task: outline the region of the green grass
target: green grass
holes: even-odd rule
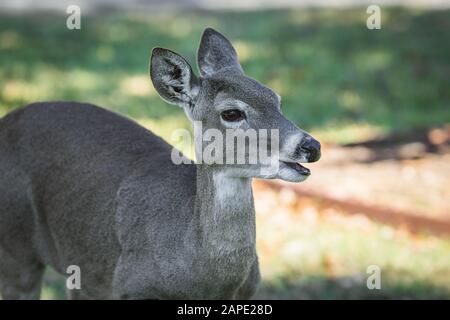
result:
[[[25,104],[38,100],[76,100],[92,102],[151,124],[151,128],[170,141],[170,136],[165,124],[176,118],[179,126],[190,127],[180,109],[163,103],[152,88],[148,75],[148,59],[151,48],[155,46],[168,47],[182,54],[195,66],[195,54],[201,32],[207,26],[213,26],[231,38],[239,53],[244,68],[249,75],[270,86],[282,95],[284,113],[302,127],[331,142],[349,142],[397,130],[425,127],[450,122],[449,60],[450,54],[450,11],[422,11],[383,7],[382,30],[370,31],[365,26],[365,8],[346,10],[308,9],[281,11],[192,13],[106,13],[102,15],[83,16],[81,32],[65,29],[65,16],[52,14],[0,15],[0,115]]]

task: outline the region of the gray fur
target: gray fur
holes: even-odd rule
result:
[[[175,165],[170,161],[171,146],[135,122],[94,105],[74,102],[46,102],[32,104],[11,113],[0,120],[0,291],[4,299],[38,299],[43,271],[47,264],[63,275],[69,265],[79,265],[82,273],[82,290],[69,293],[72,299],[186,299],[199,298],[248,299],[254,294],[260,279],[255,243],[255,215],[251,188],[252,168],[244,165],[235,170],[226,165]],[[302,139],[309,136],[281,115],[278,96],[271,90],[243,74],[235,52],[228,40],[211,28],[204,31],[199,50],[199,66],[203,77],[197,79],[188,63],[174,52],[159,47],[152,52],[151,77],[156,89],[166,101],[181,106],[191,120],[201,121],[205,129],[216,128],[224,132],[227,125],[221,122],[219,106],[234,101],[246,111],[247,119],[239,128],[279,128],[281,141],[288,141],[289,148],[284,146],[282,157],[294,160],[303,159],[305,155],[298,152]],[[295,181],[303,180],[292,172],[278,174],[272,177]],[[298,143],[293,142],[292,136],[298,137]]]

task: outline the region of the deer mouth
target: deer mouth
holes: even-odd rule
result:
[[[283,163],[294,170],[300,174],[304,176],[308,176],[311,174],[310,169],[307,168],[303,166],[299,163],[295,162],[290,162],[280,161]]]

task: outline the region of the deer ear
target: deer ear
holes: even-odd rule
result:
[[[228,39],[226,39],[223,35],[211,28],[206,28],[203,33],[200,43],[197,56],[199,69],[202,76],[205,76],[213,74],[226,67],[231,67],[240,72],[243,72],[242,68],[239,63],[236,51]]]
[[[150,64],[150,74],[153,85],[162,98],[169,103],[181,106],[182,107],[192,106],[196,99],[199,89],[199,82],[187,61],[179,55],[167,49],[161,48],[153,48]]]

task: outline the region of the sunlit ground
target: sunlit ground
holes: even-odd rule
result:
[[[322,207],[306,199],[298,199],[290,190],[284,190],[277,194],[264,188],[258,188],[256,205],[257,213],[258,246],[265,282],[256,298],[287,299],[341,299],[400,298],[405,299],[450,298],[450,239],[440,239],[431,235],[414,235],[405,230],[397,230],[389,226],[375,223],[362,215],[348,216],[338,209]],[[381,268],[381,290],[368,290],[366,282],[369,276],[366,269],[373,264]]]
[[[344,143],[361,141],[403,130],[412,130],[450,123],[449,59],[450,55],[450,12],[383,8],[382,30],[370,31],[365,28],[365,8],[346,10],[310,9],[250,12],[160,13],[112,13],[83,17],[82,31],[70,31],[65,28],[65,16],[52,14],[0,15],[0,116],[27,103],[46,100],[74,100],[94,103],[131,117],[171,142],[171,133],[178,128],[190,128],[181,109],[163,103],[151,85],[148,75],[148,60],[152,46],[167,47],[182,54],[195,67],[195,54],[200,35],[205,26],[215,27],[233,40],[246,73],[270,86],[282,96],[284,113],[303,128],[310,131],[325,143]],[[257,298],[450,298],[450,242],[448,238],[425,234],[414,235],[406,231],[373,222],[361,215],[350,217],[336,209],[317,206],[306,199],[297,199],[287,191],[278,193],[261,187],[255,190],[258,230],[258,243],[264,283]],[[64,297],[64,281],[49,271],[42,298],[51,299]],[[368,290],[366,286],[366,267],[377,264],[382,269],[382,290]],[[415,187],[413,183],[404,184],[405,193]],[[442,195],[431,192],[432,196],[440,197],[436,203],[441,203]]]

